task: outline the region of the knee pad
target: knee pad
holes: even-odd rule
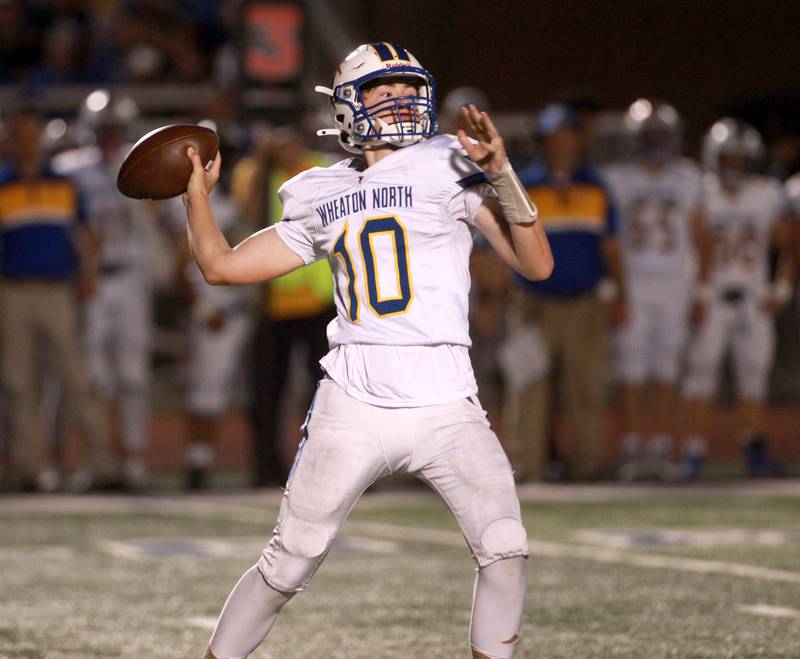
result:
[[[263,552],[258,564],[258,568],[267,583],[278,591],[286,593],[298,592],[305,589],[314,573],[324,558],[332,542],[332,535],[325,526],[290,516],[286,520],[280,521],[268,546]]]
[[[526,530],[518,519],[511,517],[505,517],[493,521],[487,525],[481,534],[480,540],[483,556],[478,557],[478,563],[482,568],[498,560],[512,557],[521,556],[528,557],[529,549]]]

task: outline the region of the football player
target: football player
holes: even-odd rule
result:
[[[176,234],[179,285],[190,307],[189,334],[189,360],[187,374],[186,400],[188,441],[185,456],[186,478],[185,485],[188,490],[200,490],[209,486],[224,415],[230,408],[236,392],[237,379],[245,368],[242,359],[252,327],[249,310],[254,292],[251,287],[214,287],[206,283],[191,256],[183,233],[185,225],[185,212],[179,201],[175,199],[164,202],[163,210]],[[240,207],[221,185],[217,185],[209,197],[219,228],[229,241],[243,237],[244,218]]]
[[[100,241],[97,289],[85,305],[85,344],[90,374],[95,388],[116,413],[122,448],[125,454],[124,475],[126,485],[132,489],[142,489],[147,483],[146,451],[150,432],[150,406],[149,393],[151,366],[153,272],[151,257],[154,247],[152,236],[158,230],[153,206],[122,197],[116,187],[116,176],[130,145],[125,140],[128,127],[138,116],[138,108],[131,97],[110,94],[107,90],[95,90],[84,99],[79,114],[79,128],[85,139],[92,141],[77,152],[67,152],[60,157],[61,167],[74,177],[86,196],[90,222]]]
[[[671,476],[677,379],[687,334],[692,265],[701,180],[700,170],[691,162],[680,157],[681,119],[672,105],[647,99],[639,99],[630,106],[625,117],[626,126],[634,135],[636,158],[610,166],[606,171],[607,179],[620,209],[622,246],[626,273],[629,318],[616,337],[623,418],[622,465],[620,476],[629,479],[644,474],[663,478]],[[642,443],[647,439],[644,463],[641,459]]]
[[[282,185],[283,220],[231,248],[217,228],[207,195],[219,175],[220,159],[206,172],[196,152],[188,150],[194,167],[186,197],[190,249],[209,283],[241,284],[267,280],[323,258],[329,258],[336,286],[337,317],[329,324],[330,351],[321,361],[325,373],[303,427],[304,436],[290,474],[273,536],[257,563],[244,574],[228,598],[211,639],[207,658],[246,657],[266,636],[286,602],[305,587],[325,557],[350,509],[374,480],[394,472],[411,472],[432,486],[453,510],[478,566],[470,635],[474,657],[511,657],[518,638],[525,592],[528,544],[510,465],[478,400],[468,352],[468,269],[473,230],[479,229],[509,265],[532,280],[548,277],[553,266],[547,238],[536,220],[537,212],[509,165],[502,139],[487,114],[471,106],[462,110],[472,135],[436,135],[435,80],[406,49],[387,43],[362,44],[341,62],[331,87],[316,88],[328,96],[335,129],[328,129],[353,156],[327,168],[316,167]]]
[[[764,407],[775,344],[774,317],[792,296],[794,268],[790,224],[784,219],[788,208],[785,192],[777,180],[758,175],[753,171],[763,155],[762,139],[755,129],[740,121],[725,117],[714,124],[704,138],[703,155],[704,165],[709,171],[703,190],[702,213],[712,247],[709,263],[700,269],[701,277],[695,288],[697,331],[690,350],[685,388],[690,426],[686,444],[689,455],[689,476],[696,476],[705,451],[708,411],[716,389],[720,365],[724,356],[731,351],[747,472],[751,475],[773,475],[779,468],[767,455],[764,433]],[[774,279],[770,280],[770,247],[778,251],[778,263]]]

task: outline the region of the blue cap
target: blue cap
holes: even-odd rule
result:
[[[562,104],[550,104],[543,108],[539,113],[536,120],[536,131],[539,136],[549,136],[562,126],[575,130],[580,130],[581,124],[579,117],[573,110],[566,105]]]

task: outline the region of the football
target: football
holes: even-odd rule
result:
[[[151,131],[138,140],[124,159],[117,178],[117,187],[123,195],[136,199],[166,199],[185,193],[192,170],[191,163],[186,154],[188,147],[193,146],[199,153],[203,163],[210,163],[215,157],[219,147],[219,138],[214,130],[198,125],[179,124],[165,126]]]

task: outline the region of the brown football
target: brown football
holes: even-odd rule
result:
[[[117,187],[123,195],[136,199],[165,199],[177,196],[186,191],[192,168],[186,153],[188,146],[194,146],[204,164],[212,161],[216,155],[219,147],[219,138],[213,130],[199,125],[178,124],[165,126],[149,132],[136,142],[124,160],[117,178]]]

